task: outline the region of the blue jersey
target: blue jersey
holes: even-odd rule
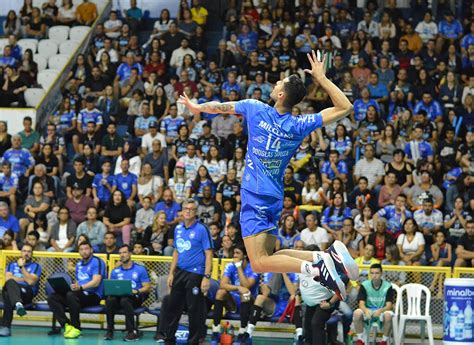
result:
[[[35,285],[31,286],[33,293],[35,296],[37,294],[42,271],[41,265],[37,263],[31,261],[24,264],[24,268],[26,269],[29,274],[33,274],[37,276],[39,278],[38,279]],[[6,271],[12,273],[13,276],[19,278],[24,278],[24,277],[20,268],[17,263],[18,262],[11,262],[8,266]],[[23,286],[30,286],[26,281],[22,281],[24,282],[19,282],[17,283]]]
[[[170,206],[167,206],[165,202],[163,201],[162,201],[157,203],[154,209],[155,213],[159,212],[160,211],[164,211],[166,214],[166,218],[167,222],[172,222],[178,215],[178,214],[181,210],[181,205],[174,201],[172,203]]]
[[[76,116],[75,112],[71,110],[72,111],[61,113],[58,111],[55,112],[53,116],[59,119],[56,126],[57,130],[58,133],[62,133],[66,130],[72,127],[72,124],[75,119],[76,121]]]
[[[120,81],[123,81],[129,78],[130,78],[132,68],[137,68],[139,73],[137,74],[142,75],[143,71],[143,67],[138,63],[136,63],[131,66],[130,66],[126,63],[122,63],[118,68],[116,72],[116,73],[119,77]]]
[[[10,214],[9,214],[7,218],[5,219],[2,217],[0,217],[0,238],[2,238],[4,234],[7,230],[11,230],[15,233],[19,233],[20,230],[19,223],[18,219],[14,216]]]
[[[178,253],[178,258],[177,267],[182,270],[201,275],[205,273],[205,250],[209,250],[213,248],[213,242],[206,226],[197,221],[187,229],[183,222],[177,225],[174,231],[174,246]]]
[[[226,265],[224,269],[223,277],[227,277],[232,285],[241,286],[237,266],[232,262]],[[257,295],[259,283],[258,285],[259,275],[253,271],[249,262],[248,262],[245,268],[243,268],[244,275],[249,279],[254,279],[255,283],[250,290],[251,294],[255,297]],[[239,292],[233,291],[237,293]]]
[[[443,116],[443,111],[441,106],[439,102],[435,100],[434,100],[429,103],[431,104],[426,104],[422,101],[419,101],[415,106],[413,111],[415,115],[416,114],[421,110],[425,110],[430,120],[430,121],[434,121],[439,117]]]
[[[146,131],[148,131],[149,127],[149,124],[152,122],[156,122],[158,121],[156,117],[154,116],[150,116],[147,118],[143,117],[145,116],[140,116],[135,119],[134,128]]]
[[[18,177],[16,174],[12,174],[8,177],[2,174],[1,176],[0,174],[0,191],[7,192],[8,192],[13,188],[14,188],[18,189],[18,185],[19,181]]]
[[[17,60],[14,57],[10,56],[8,57],[0,57],[0,65],[9,66],[15,66],[17,64]]]
[[[234,90],[235,91],[239,94],[240,94],[240,89],[241,91],[240,85],[236,82],[233,84],[231,84],[227,81],[223,83],[221,88],[225,91],[227,95],[232,91]]]
[[[100,285],[94,288],[85,289],[86,292],[90,293],[94,293],[102,298],[103,296],[103,278],[106,278],[106,265],[103,260],[95,256],[91,256],[91,257],[88,261],[80,260],[76,265],[76,279],[77,283],[81,286],[88,283],[92,280],[94,275],[101,275],[102,279]]]
[[[459,35],[463,33],[463,29],[461,24],[458,20],[454,20],[450,24],[447,20],[443,20],[439,22],[438,26],[438,30],[441,35],[445,36],[449,39],[457,39]]]
[[[35,163],[34,159],[30,152],[26,149],[15,149],[11,148],[6,151],[3,156],[3,161],[11,162],[11,166],[12,174],[19,176],[23,176],[29,168],[33,167]]]
[[[125,177],[122,173],[115,175],[114,181],[113,182],[114,186],[116,186],[118,190],[122,191],[124,195],[127,200],[132,194],[132,189],[133,185],[137,186],[137,176],[134,174],[129,172]]]
[[[347,136],[343,139],[333,139],[330,144],[330,150],[334,150],[338,151],[339,155],[343,155],[347,149],[348,148],[352,148],[352,144],[351,139]],[[330,169],[330,165],[329,163],[329,167]]]
[[[405,145],[405,153],[409,159],[413,159],[412,149],[412,144],[417,145],[419,153],[421,159],[425,159],[429,157],[429,156],[433,156],[433,150],[431,144],[425,141],[418,142],[412,141],[411,141]]]
[[[462,168],[458,167],[452,169],[446,173],[446,177],[442,184],[443,188],[446,190],[450,187],[448,186],[455,184],[457,179],[462,173],[463,172]],[[452,179],[447,179],[450,178],[454,178],[454,180]]]
[[[321,172],[322,174],[326,174],[328,178],[332,180],[336,177],[336,175],[333,170],[332,170],[330,161],[324,161],[324,162],[321,168]],[[340,160],[336,165],[339,172],[339,173],[344,174],[348,174],[348,168],[346,163],[342,160]]]
[[[387,221],[387,232],[394,236],[399,234],[402,230],[402,221],[401,223],[402,214],[397,212],[394,205],[388,205],[378,211],[377,213],[379,217],[384,217]],[[413,216],[412,211],[405,210],[405,218],[412,218]]]
[[[366,102],[365,103],[363,99],[356,99],[353,104],[354,110],[354,117],[357,122],[359,122],[365,119],[368,107],[373,106],[378,110],[376,111],[380,111],[378,103],[374,100],[370,99]]]
[[[321,220],[321,224],[324,225],[328,226],[333,230],[341,230],[342,228],[344,219],[348,218],[352,218],[350,209],[347,207],[341,210],[340,208],[335,208],[335,206],[331,215],[330,212],[332,207],[329,207],[324,210],[323,215]]]
[[[167,137],[176,138],[178,137],[178,129],[181,125],[186,124],[184,118],[180,116],[178,116],[174,118],[169,115],[165,117],[164,117],[162,121],[161,122],[161,130]]]
[[[258,36],[256,32],[251,31],[245,35],[244,34],[240,34],[237,39],[238,45],[247,53],[249,53],[257,49],[257,42]]]
[[[102,113],[98,110],[95,108],[91,110],[90,111],[85,108],[80,111],[76,122],[81,123],[81,127],[84,132],[85,132],[87,128],[87,123],[92,122],[93,122],[97,125],[102,125],[103,123]]]
[[[464,36],[461,42],[461,47],[467,50],[469,46],[470,45],[474,45],[474,34],[471,33],[465,36]]]
[[[283,198],[283,177],[284,171],[303,139],[316,129],[322,127],[323,122],[321,113],[295,116],[290,113],[279,114],[275,108],[256,100],[249,99],[237,102],[235,106],[236,113],[244,116],[247,122],[249,137],[246,158],[246,166],[241,187],[256,194]]]
[[[106,180],[109,185],[109,186],[113,186],[115,182],[115,176],[111,175],[110,175],[105,178],[104,178],[103,174],[96,174],[93,180],[92,187],[96,189],[99,200],[103,202],[107,202],[110,200],[111,194],[110,190],[102,183],[102,180]]]
[[[132,289],[137,290],[141,289],[143,287],[143,283],[149,283],[150,281],[146,268],[141,265],[132,262],[132,266],[128,269],[126,269],[121,266],[117,267],[112,271],[110,279],[119,280],[130,280],[132,284]]]

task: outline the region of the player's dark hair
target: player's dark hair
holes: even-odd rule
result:
[[[373,264],[370,267],[370,269],[378,269],[382,272],[383,271],[382,266],[381,264],[377,263]]]
[[[285,99],[283,103],[285,108],[290,109],[294,106],[302,101],[306,94],[306,89],[302,80],[297,75],[293,74],[288,77],[288,81],[284,85]]]
[[[132,252],[132,250],[131,246],[127,244],[124,244],[120,246],[119,249],[119,250],[123,248],[127,248],[128,252]]]

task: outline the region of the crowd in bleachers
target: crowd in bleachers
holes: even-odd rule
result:
[[[268,103],[273,84],[292,73],[304,79],[308,92],[302,103],[292,109],[293,114],[315,113],[331,105],[327,93],[302,70],[307,67],[306,53],[316,48],[327,53],[327,74],[355,104],[352,116],[315,132],[302,142],[284,176],[285,195],[278,248],[292,247],[297,239],[324,249],[335,239],[343,241],[361,264],[382,261],[405,265],[472,266],[474,261],[474,236],[464,231],[474,212],[474,22],[474,5],[464,7],[460,19],[446,5],[434,17],[424,1],[417,1],[417,13],[401,11],[392,0],[383,9],[371,1],[365,10],[338,2],[332,6],[324,1],[300,1],[252,2],[229,1],[224,17],[223,35],[216,51],[209,51],[206,29],[209,12],[197,1],[181,1],[177,17],[172,19],[168,10],[163,8],[149,35],[143,35],[147,27],[143,12],[134,0],[124,12],[111,11],[106,22],[98,24],[87,53],[77,58],[62,89],[62,104],[40,133],[33,128],[31,119],[25,118],[23,131],[11,134],[5,122],[0,122],[0,154],[2,158],[0,228],[4,249],[15,249],[23,243],[33,241],[36,249],[63,252],[76,251],[79,239],[86,233],[97,252],[115,253],[120,243],[134,244],[134,254],[171,255],[173,248],[173,228],[181,220],[180,204],[187,197],[198,199],[198,218],[210,228],[216,257],[231,258],[233,248],[241,241],[239,228],[240,184],[245,166],[246,126],[239,115],[192,114],[176,100],[184,93],[197,103],[254,98]],[[37,66],[30,51],[21,49],[16,42],[23,37],[44,38],[55,25],[92,25],[98,14],[94,3],[85,1],[75,8],[70,1],[46,1],[41,9],[33,7],[28,0],[19,12],[10,11],[3,28],[8,41],[0,58],[0,103],[24,105],[23,91],[36,80]],[[345,225],[346,218],[355,220]]]

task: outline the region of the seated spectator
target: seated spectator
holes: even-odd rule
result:
[[[131,214],[129,206],[127,206],[127,200],[123,192],[119,190],[115,190],[112,194],[112,196],[105,210],[103,220],[108,232],[113,232],[115,236],[115,234],[120,235],[122,241],[126,244],[130,244],[131,232],[133,226],[131,223]]]
[[[398,248],[396,244],[392,244],[385,248],[385,257],[382,261],[382,265],[399,266],[405,266],[405,264],[400,258],[400,254]],[[386,271],[384,274],[385,279],[401,287],[406,281],[406,272]]]
[[[103,209],[107,203],[110,199],[114,184],[115,176],[111,174],[111,162],[105,159],[102,165],[102,169],[101,173],[95,175],[92,184],[92,195],[94,199],[94,205],[99,209]]]
[[[149,129],[147,133],[142,137],[141,150],[142,154],[145,155],[145,156],[153,151],[153,141],[158,140],[161,144],[160,148],[165,149],[167,148],[167,144],[165,136],[162,133],[158,132],[158,122],[154,121],[156,122],[150,122],[149,125]]]
[[[369,205],[365,205],[365,206],[362,210],[362,212],[355,216],[354,221],[354,227],[356,230],[358,232],[365,238],[371,234],[373,234],[372,233],[374,229],[373,212],[370,206]]]
[[[20,225],[18,220],[14,215],[9,212],[9,208],[7,203],[0,201],[0,237],[3,237],[4,233],[9,230],[13,231],[15,239],[19,239],[20,229]]]
[[[401,147],[401,141],[398,137],[397,131],[392,123],[388,123],[384,129],[381,134],[381,138],[377,141],[376,146],[376,156],[381,158],[379,159],[385,164],[390,163],[393,159],[393,155],[396,149]]]
[[[409,190],[407,189],[412,186],[413,182],[412,170],[412,166],[404,160],[405,155],[404,151],[400,149],[396,149],[393,153],[393,160],[385,165],[386,176],[392,171],[396,177],[396,181],[400,187],[403,193],[407,193],[405,192]]]
[[[468,220],[466,223],[466,233],[463,235],[461,237],[456,248],[456,254],[457,258],[454,265],[456,267],[465,267],[474,266],[474,220]]]
[[[11,230],[7,230],[3,235],[2,239],[3,243],[3,250],[18,250],[17,244],[15,240],[15,233]]]
[[[25,107],[26,105],[24,98],[24,93],[27,88],[25,81],[18,75],[16,67],[12,66],[6,66],[4,71],[5,75],[3,79],[4,82],[1,89],[0,94],[0,107],[10,107],[12,103],[18,102],[18,107]]]
[[[414,218],[424,236],[426,244],[430,244],[433,243],[435,233],[441,230],[443,223],[443,213],[438,210],[433,208],[433,197],[428,197],[423,200],[422,208],[414,212]]]
[[[163,188],[164,184],[162,178],[153,173],[152,164],[144,162],[141,173],[137,181],[137,193],[138,199],[140,204],[143,205],[144,199],[147,198],[149,199],[151,204],[155,204],[161,199],[163,192]]]
[[[220,222],[222,212],[222,208],[218,202],[213,199],[212,187],[209,185],[204,185],[201,190],[203,191],[195,196],[200,194],[198,207],[197,210],[197,216],[203,224],[209,225],[212,222]]]
[[[435,99],[434,100],[430,92],[424,92],[421,100],[415,104],[414,112],[417,113],[421,110],[425,110],[427,114],[430,121],[434,121],[437,123],[442,121],[442,117],[443,113],[440,103]]]
[[[331,150],[329,154],[329,160],[324,162],[321,168],[321,176],[323,185],[323,189],[327,189],[331,183],[331,182],[335,177],[339,177],[343,182],[347,181],[348,168],[346,163],[342,160],[339,160],[339,152],[335,150]]]
[[[20,65],[18,69],[18,73],[21,79],[23,79],[27,85],[32,85],[36,83],[38,71],[38,67],[37,63],[33,59],[33,53],[31,49],[26,49],[23,56],[20,60]]]
[[[103,243],[99,248],[99,253],[107,254],[107,258],[108,257],[112,254],[118,254],[117,237],[116,233],[111,231],[108,231],[104,234]]]
[[[320,187],[317,177],[315,173],[311,173],[308,177],[303,186],[302,193],[302,205],[319,205],[323,203],[324,199],[324,192],[322,187]]]
[[[385,257],[386,250],[390,245],[395,244],[394,239],[386,232],[387,228],[387,222],[385,218],[379,217],[375,223],[375,232],[370,234],[366,240],[366,243],[373,245],[375,249],[375,257],[379,260],[383,260]]]
[[[145,229],[152,225],[155,214],[151,206],[151,197],[145,196],[141,203],[142,207],[136,213],[134,228],[132,235],[133,243],[139,237],[140,242],[142,240]]]
[[[85,164],[84,169],[88,175],[92,176],[93,177],[101,170],[99,160],[99,156],[95,153],[93,145],[89,143],[88,143],[82,146],[82,148],[83,156],[82,154]],[[100,145],[96,145],[96,149],[100,150]]]
[[[425,259],[425,240],[422,233],[420,231],[417,223],[413,219],[409,218],[404,221],[402,233],[397,239],[397,247],[398,247],[401,259],[406,265],[413,266],[421,266]]]
[[[382,208],[388,205],[393,205],[398,195],[400,195],[402,192],[401,186],[397,184],[396,175],[393,171],[389,171],[391,172],[386,173],[385,182],[380,191],[378,199],[378,208]]]
[[[69,216],[69,211],[67,207],[62,207],[59,211],[59,222],[52,227],[51,238],[50,242],[51,246],[47,251],[54,252],[72,252],[74,249],[76,234],[77,229],[76,224]]]
[[[371,209],[376,209],[376,203],[375,192],[368,189],[369,184],[367,177],[361,176],[358,181],[357,187],[349,194],[348,201],[348,205],[353,209],[359,210],[360,213],[367,204]]]
[[[189,130],[186,124],[181,124],[178,129],[178,135],[176,139],[175,139],[171,148],[171,159],[175,161],[177,161],[182,157],[186,155],[187,147],[190,144],[194,144],[193,140],[189,138]]]
[[[76,9],[76,19],[78,23],[82,25],[91,26],[96,19],[98,15],[97,10],[97,6],[93,3],[88,0],[84,0],[83,3],[79,4]]]
[[[57,193],[55,184],[57,183],[52,177],[47,175],[47,170],[45,165],[40,163],[35,166],[34,171],[34,175],[31,176],[30,179],[29,187],[34,185],[37,182],[41,183],[43,187],[44,195],[51,199],[56,199],[56,195]],[[32,187],[28,191],[31,196],[32,193]]]
[[[112,10],[109,14],[109,18],[104,23],[104,31],[106,36],[112,39],[116,39],[120,36],[120,32],[122,27],[122,22],[119,18],[118,20],[117,12]]]
[[[167,217],[166,218],[167,224],[171,227],[177,224],[179,219],[179,213],[181,210],[181,205],[177,203],[174,199],[171,189],[164,189],[163,194],[162,201],[158,202],[155,206],[154,211],[157,212],[162,210],[165,211]]]
[[[3,24],[3,31],[5,36],[12,35],[19,36],[21,27],[21,23],[20,18],[19,18],[14,10],[10,10],[7,14],[6,19]]]
[[[95,97],[89,95],[86,99],[86,108],[82,109],[79,113],[77,119],[77,129],[80,134],[83,134],[87,132],[87,127],[89,123],[95,123],[94,132],[99,133],[103,124],[103,120],[101,112],[95,108]]]
[[[395,200],[395,204],[386,206],[378,211],[374,215],[374,221],[376,225],[378,217],[384,217],[387,221],[387,231],[393,238],[397,238],[403,229],[403,225],[407,219],[412,218],[412,212],[407,209],[407,196],[404,194],[399,194]]]
[[[293,248],[295,241],[300,240],[300,233],[296,226],[295,218],[291,215],[287,215],[279,220],[280,225],[278,233],[278,239],[276,245],[276,251],[283,249],[289,249]]]
[[[227,231],[228,227],[229,226],[233,224],[238,224],[240,220],[240,213],[236,211],[237,205],[235,199],[224,199],[223,203],[222,204],[222,210],[220,219],[222,227],[224,231]],[[216,202],[219,204],[217,201]],[[198,209],[199,211],[199,206]]]
[[[6,151],[11,148],[12,142],[12,137],[13,136],[8,133],[8,126],[6,121],[0,121],[0,156],[4,157],[3,156]]]
[[[342,236],[343,219],[351,217],[350,209],[345,206],[342,193],[336,192],[334,195],[333,206],[328,207],[324,210],[321,222],[323,228],[325,228],[334,240],[340,240]]]
[[[169,109],[169,114],[162,119],[160,131],[166,138],[166,143],[169,145],[173,144],[174,140],[178,137],[178,128],[186,122],[182,116],[178,116],[177,110],[177,106],[172,104]]]
[[[110,76],[114,74],[105,72],[111,72],[113,71],[106,71],[105,69],[113,68],[115,71],[115,67],[111,64],[117,64],[119,61],[119,53],[113,48],[112,41],[113,40],[107,37],[103,41],[103,47],[97,51],[95,63],[96,62],[99,68],[105,75]]]
[[[357,258],[362,251],[364,246],[363,236],[355,230],[354,225],[354,220],[351,218],[347,218],[343,220],[342,234],[342,238],[341,242],[343,242],[347,248],[349,252],[354,259]]]
[[[23,126],[24,130],[18,133],[22,140],[22,148],[29,150],[31,154],[36,156],[39,152],[40,146],[39,141],[40,143],[40,134],[32,128],[32,118],[28,116],[23,119]]]
[[[306,228],[302,230],[300,234],[299,239],[304,242],[305,246],[312,245],[316,245],[322,250],[328,248],[330,242],[331,242],[326,229],[317,225],[319,220],[317,216],[311,213],[306,216],[305,220]],[[294,224],[294,217],[288,214],[285,218],[292,217]]]
[[[465,233],[466,226],[466,222],[472,219],[472,217],[469,212],[464,209],[464,201],[462,197],[459,196],[455,198],[453,212],[445,214],[444,223],[444,228],[447,232],[448,236],[447,237],[448,243],[455,247],[459,241],[460,237]]]
[[[33,7],[30,19],[26,25],[25,36],[26,38],[30,38],[40,40],[44,38],[46,34],[47,26],[43,17],[42,18],[41,10],[37,7]]]
[[[115,167],[114,174],[118,175],[122,173],[122,161],[128,161],[128,172],[136,176],[139,176],[141,169],[142,161],[138,153],[138,149],[133,140],[128,139],[123,143],[122,154],[118,156],[117,155],[117,159],[115,163]]]
[[[64,25],[71,26],[75,23],[76,19],[76,6],[74,5],[72,0],[64,0],[58,10],[58,14],[57,19],[60,24]]]
[[[103,222],[98,219],[98,212],[95,207],[91,207],[87,209],[86,220],[79,224],[77,228],[76,235],[77,238],[82,235],[86,235],[91,244],[93,248],[94,252],[99,252],[99,248],[103,245],[104,237],[106,232],[106,228]]]
[[[374,264],[379,264],[380,260],[376,258],[375,257],[375,247],[371,244],[366,244],[360,256],[354,259],[357,264],[360,265],[368,265],[370,266]],[[353,282],[353,286],[355,287],[359,287],[361,283],[367,280],[368,279],[369,271],[367,270],[363,270],[360,272],[360,276],[358,282]]]
[[[438,209],[442,204],[444,199],[443,194],[439,188],[433,184],[433,180],[431,174],[428,170],[421,170],[421,179],[419,185],[418,183],[412,186],[408,192],[407,198],[408,204],[413,210],[418,209],[422,207],[423,201],[428,195],[431,196],[434,202],[434,207]]]
[[[390,334],[392,331],[392,321],[394,294],[391,283],[382,279],[382,267],[379,263],[370,265],[370,279],[362,283],[357,298],[359,308],[354,313],[354,325],[358,340],[358,344],[363,344],[366,338],[367,326],[372,322],[382,323],[383,327],[383,336],[380,345],[388,345]]]
[[[120,162],[121,173],[115,175],[113,189],[121,192],[122,195],[125,199],[126,204],[131,208],[133,208],[135,204],[135,199],[137,195],[137,190],[138,188],[137,183],[138,177],[134,174],[129,171],[129,162],[126,158]]]
[[[429,265],[439,267],[447,266],[451,266],[452,258],[452,246],[446,242],[446,234],[440,230],[435,233],[434,238],[434,242],[431,246],[431,252],[432,256],[429,260]],[[441,299],[444,297],[443,292],[443,288],[444,280],[442,274],[436,273],[434,277],[430,287],[430,291],[434,294],[437,289],[437,297]]]
[[[173,177],[168,179],[168,187],[172,193],[173,198],[176,200],[177,204],[181,204],[186,196],[186,191],[185,186],[187,180],[185,174],[185,166],[182,161],[178,161],[175,166]],[[216,199],[220,202],[217,195],[216,194]],[[239,196],[240,198],[240,193]]]
[[[11,163],[7,161],[4,161],[1,166],[2,166],[2,175],[0,175],[0,202],[5,202],[10,208],[12,214],[16,214],[17,204],[17,191],[19,191],[19,181],[18,176],[12,174],[11,167]]]
[[[141,104],[141,115],[136,118],[134,124],[134,133],[136,137],[141,137],[148,133],[150,123],[155,122],[157,122],[157,118],[151,115],[150,110],[150,106],[148,101],[143,101]]]
[[[415,30],[419,35],[423,43],[425,44],[431,39],[435,39],[438,33],[438,28],[436,24],[433,20],[431,11],[426,11],[424,15],[423,20],[418,23],[415,28]]]
[[[25,238],[27,228],[30,223],[33,222],[37,214],[42,212],[46,212],[50,209],[51,202],[50,198],[44,195],[44,189],[42,183],[36,182],[32,188],[33,193],[27,197],[25,202],[24,211],[26,218],[21,218],[20,221],[21,234],[21,238]]]
[[[224,306],[227,310],[240,311],[240,329],[244,330],[247,326],[250,318],[252,303],[258,293],[259,279],[259,275],[253,272],[244,246],[241,244],[234,249],[233,258],[233,262],[226,264],[222,277],[220,281],[220,286],[216,293],[216,299],[214,303],[214,317],[212,331],[212,341],[218,341],[221,330],[221,322]],[[243,331],[239,335],[242,338]]]
[[[75,183],[72,187],[72,197],[68,198],[65,204],[69,211],[72,219],[76,224],[82,223],[86,218],[87,211],[90,207],[94,207],[94,202],[92,198],[84,194],[84,190],[79,184]]]

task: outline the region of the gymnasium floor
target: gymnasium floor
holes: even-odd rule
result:
[[[81,338],[65,340],[62,335],[48,336],[47,333],[49,328],[45,327],[25,326],[13,326],[12,330],[13,336],[8,338],[0,338],[0,345],[30,345],[37,344],[60,345],[120,345],[125,343],[122,341],[123,333],[119,332],[116,333],[116,339],[112,341],[104,341],[102,338],[104,334],[104,330],[90,329],[85,330]],[[270,333],[266,336],[254,337],[253,341],[253,345],[287,345],[294,344],[292,340],[288,339],[272,337]],[[153,332],[144,332],[144,336],[135,344],[155,344],[153,338]],[[417,344],[421,342],[414,340],[410,340],[409,344]],[[434,341],[437,345],[443,343],[440,341]]]

